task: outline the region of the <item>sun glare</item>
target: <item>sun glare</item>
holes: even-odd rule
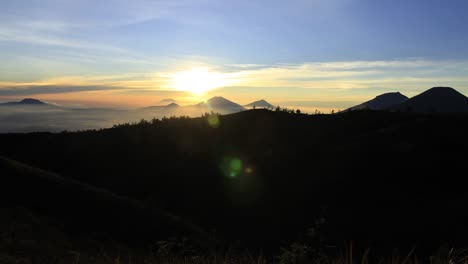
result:
[[[182,71],[177,73],[173,76],[172,82],[172,86],[177,90],[182,91],[188,91],[198,95],[210,90],[224,86],[227,84],[227,80],[223,76],[221,73],[213,72],[207,69],[203,68],[197,68],[186,71]]]

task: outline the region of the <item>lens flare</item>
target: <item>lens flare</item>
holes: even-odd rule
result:
[[[240,175],[243,170],[243,163],[241,159],[228,157],[228,158],[223,159],[222,163],[221,164],[221,170],[223,171],[224,175],[229,177],[234,178]]]
[[[220,126],[220,122],[219,118],[217,114],[210,114],[212,115],[208,116],[207,120],[210,127],[214,128],[218,128]]]

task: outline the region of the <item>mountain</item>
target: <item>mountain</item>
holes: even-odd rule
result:
[[[220,96],[216,96],[211,98],[205,102],[204,102],[197,104],[202,106],[205,105],[209,105],[210,107],[217,108],[241,108],[243,107],[236,103],[235,103]]]
[[[20,101],[16,101],[4,103],[0,104],[1,105],[48,105],[48,104],[37,99],[30,98],[26,98]]]
[[[171,103],[176,103],[176,100],[175,100],[171,98],[166,98],[168,99],[164,99],[160,100],[160,103],[164,104]]]
[[[202,102],[194,106],[200,110],[205,111],[212,111],[217,112],[221,114],[224,114],[233,113],[245,110],[245,108],[238,104],[224,98],[224,97],[223,97],[218,96],[211,98],[205,102]]]
[[[162,111],[164,112],[174,110],[180,108],[180,107],[178,104],[174,103],[170,103],[166,105],[159,105],[144,107],[136,110],[145,110],[158,111]]]
[[[377,96],[373,99],[352,107],[346,110],[361,110],[365,109],[374,110],[383,110],[388,108],[394,105],[396,105],[401,103],[408,99],[406,96],[398,92],[393,92],[389,93],[385,93]]]
[[[275,107],[266,101],[267,100],[262,99],[261,100],[255,101],[246,105],[244,105],[244,107],[249,108],[254,108],[252,107],[261,108],[273,108]]]
[[[174,103],[171,103],[167,105],[166,105],[163,107],[167,109],[170,108],[179,108],[180,106],[176,103],[172,102]]]
[[[454,89],[450,87],[434,87],[424,92],[405,101],[398,105],[390,107],[390,110],[397,111],[409,112],[430,113],[468,113],[468,98],[464,95]]]

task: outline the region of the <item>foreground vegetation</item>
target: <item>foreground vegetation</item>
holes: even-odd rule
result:
[[[311,250],[306,245],[294,244],[290,247],[286,249],[283,248],[281,253],[277,256],[265,256],[260,254],[242,253],[233,253],[227,252],[223,254],[201,255],[167,255],[161,254],[158,250],[154,251],[149,250],[145,251],[116,251],[96,250],[92,253],[73,250],[69,250],[58,252],[40,252],[42,253],[24,251],[20,252],[10,251],[0,251],[0,263],[5,264],[25,264],[46,263],[67,264],[71,263],[76,264],[163,264],[263,264],[271,263],[280,264],[365,264],[373,263],[386,264],[417,264],[421,263],[442,264],[464,264],[468,263],[468,250],[458,249],[443,247],[430,256],[420,257],[416,254],[414,249],[405,253],[401,253],[395,250],[390,254],[382,256],[373,253],[371,247],[361,251],[357,251],[353,249],[353,243],[348,243],[338,254],[328,255]]]

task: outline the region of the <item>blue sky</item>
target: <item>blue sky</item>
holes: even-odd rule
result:
[[[142,104],[158,102],[177,88],[171,86],[171,79],[178,72],[200,67],[227,79],[222,86],[209,92],[206,96],[219,93],[227,94],[234,100],[248,101],[258,96],[278,102],[287,101],[357,101],[367,99],[383,92],[398,90],[410,96],[436,85],[449,85],[468,95],[468,15],[468,2],[461,0],[397,0],[389,1],[367,0],[227,1],[202,0],[198,1],[107,0],[103,1],[37,0],[2,0],[0,12],[0,93],[0,99],[17,98],[28,95],[62,101],[99,102],[95,97],[105,94],[106,101],[118,105],[128,96]],[[197,100],[196,96],[187,96],[180,101]],[[55,89],[43,89],[51,85]]]

